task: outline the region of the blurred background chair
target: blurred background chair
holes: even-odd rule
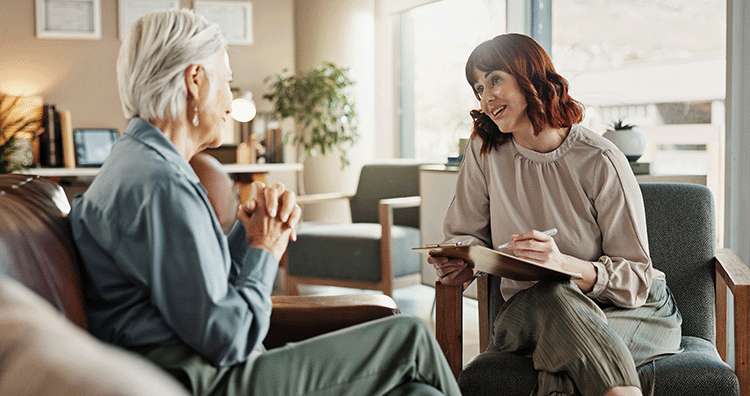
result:
[[[298,295],[297,285],[302,284],[321,285],[378,290],[391,297],[394,289],[420,283],[420,255],[410,249],[420,245],[419,218],[419,207],[421,200],[419,193],[419,163],[401,161],[365,165],[362,169],[355,194],[334,193],[328,194],[315,194],[297,197],[300,204],[318,203],[333,199],[348,199],[350,203],[352,223],[340,224],[320,224],[303,222],[298,229],[297,242],[290,242],[287,252],[285,294]]]
[[[654,267],[663,271],[683,317],[681,346],[685,351],[656,361],[655,395],[750,395],[750,350],[748,343],[747,323],[750,316],[750,269],[729,249],[716,249],[713,199],[710,190],[701,185],[674,183],[640,183],[645,205],[650,252]],[[462,335],[461,288],[436,283],[436,336],[456,375],[463,395],[529,395],[538,378],[530,358],[513,354],[498,352],[489,340],[496,314],[503,301],[500,291],[500,278],[490,275],[478,277],[478,292],[480,339],[480,353],[462,369],[461,345]],[[735,370],[726,364],[727,334],[727,287],[734,293]]]

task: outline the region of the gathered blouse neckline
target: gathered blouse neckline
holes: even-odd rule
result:
[[[570,130],[564,141],[555,149],[547,153],[538,152],[524,147],[519,144],[513,138],[511,141],[513,146],[520,155],[534,162],[547,163],[553,162],[559,159],[563,156],[575,145],[576,141],[580,139],[580,124],[575,124],[570,127]]]

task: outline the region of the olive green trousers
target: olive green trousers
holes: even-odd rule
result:
[[[373,395],[399,396],[404,395],[460,395],[456,381],[429,327],[420,318],[404,315],[398,315],[355,326],[270,350],[258,350],[244,363],[216,368],[187,346],[179,345],[147,347],[136,350],[177,378],[195,395],[207,396],[220,395],[272,395],[285,396],[308,395]]]
[[[539,371],[537,388],[532,395],[569,395],[600,396],[614,386],[639,386],[646,395],[653,395],[654,374],[653,361],[664,356],[680,352],[681,330],[682,319],[666,283],[660,280],[654,280],[645,304],[634,309],[600,305],[589,298],[570,280],[544,279],[533,286],[514,295],[501,307],[494,323],[493,342],[498,351],[528,355],[533,359],[535,369]]]

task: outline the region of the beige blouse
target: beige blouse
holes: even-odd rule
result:
[[[471,138],[458,177],[455,196],[447,212],[444,224],[445,242],[475,243],[494,248],[510,240],[511,235],[534,229],[542,231],[555,227],[559,231],[553,238],[561,252],[593,263],[597,269],[597,281],[588,296],[598,302],[625,307],[637,307],[645,302],[653,279],[664,279],[664,273],[653,268],[649,255],[644,206],[639,186],[626,158],[610,141],[576,123],[560,147],[549,153],[540,153],[525,148],[511,141],[484,155],[480,155],[481,139]],[[502,278],[501,291],[506,300],[519,291],[534,284]]]

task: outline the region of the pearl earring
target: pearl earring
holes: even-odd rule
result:
[[[194,115],[192,120],[192,124],[196,127],[200,126],[199,125],[198,110],[198,106],[197,101],[194,106]]]

